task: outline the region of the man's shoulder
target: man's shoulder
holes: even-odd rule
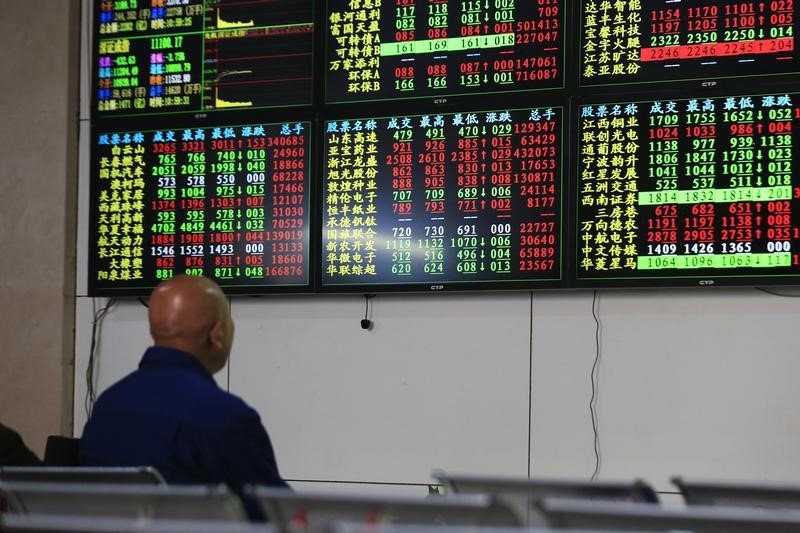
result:
[[[228,415],[247,415],[254,414],[255,410],[239,397],[219,387],[215,386],[203,391],[203,396],[197,400],[206,407],[217,410]]]
[[[160,369],[155,371],[138,369],[112,385],[99,396],[96,407],[125,407],[146,410],[152,407],[162,408],[166,410],[186,408],[211,410],[210,415],[217,411],[228,412],[246,411],[250,408],[239,398],[220,388],[214,380],[198,374],[180,369]]]
[[[196,414],[198,419],[207,419],[214,423],[225,423],[232,419],[258,417],[256,411],[240,398],[223,389],[214,381],[195,374],[182,375],[179,384],[175,383],[182,391],[188,404],[192,406],[192,411]]]
[[[143,414],[150,413],[169,416],[186,424],[201,428],[220,430],[234,422],[249,423],[260,420],[258,413],[239,397],[224,390],[212,379],[202,375],[182,369],[171,369],[145,370],[140,369],[133,372],[110,387],[100,395],[95,406],[95,412],[110,415],[132,412]]]

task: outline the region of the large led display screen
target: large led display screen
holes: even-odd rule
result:
[[[716,81],[729,78],[759,76],[765,81],[774,81],[776,76],[800,73],[796,39],[800,5],[793,0],[726,0],[711,2],[704,0],[666,0],[613,2],[598,0],[579,1],[581,31],[576,37],[580,39],[580,82],[581,86],[616,85],[647,82],[667,82],[691,80]]]
[[[562,179],[563,107],[546,107],[443,114],[370,117],[331,120],[324,123],[324,156],[321,229],[321,288],[328,290],[442,290],[472,287],[515,287],[556,286],[562,284]]]
[[[92,159],[89,286],[91,294],[144,295],[159,282],[179,274],[204,275],[218,282],[226,291],[260,293],[310,289],[309,258],[309,123],[260,123],[219,127],[162,128],[95,132],[92,137]]]
[[[328,103],[358,102],[404,98],[439,97],[557,88],[564,87],[565,0],[401,0],[378,2],[352,2],[348,0],[327,0],[326,52],[327,64],[325,95]]]
[[[185,113],[203,113],[223,110],[250,109],[312,104],[313,4],[312,0],[219,0],[215,1],[189,0],[178,2],[96,1],[96,21],[94,37],[93,82],[93,117],[106,117]]]
[[[800,94],[772,93],[713,97],[583,103],[577,107],[578,118],[575,273],[579,285],[690,285],[794,283],[800,270],[800,176],[798,169],[800,151],[794,133],[800,125]]]

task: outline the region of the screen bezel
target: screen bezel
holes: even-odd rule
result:
[[[416,106],[419,101],[423,105],[437,106],[452,100],[459,100],[463,98],[488,98],[493,97],[504,98],[509,95],[526,94],[542,92],[547,93],[567,90],[573,78],[569,72],[568,58],[571,54],[573,43],[568,41],[566,34],[573,18],[573,3],[569,0],[559,0],[563,5],[563,11],[561,15],[561,61],[562,69],[560,86],[552,87],[524,88],[507,91],[487,91],[458,93],[448,92],[440,95],[392,96],[370,98],[359,100],[346,100],[332,101],[328,99],[329,80],[328,63],[330,55],[327,22],[331,8],[331,0],[325,0],[324,9],[320,9],[320,14],[317,33],[321,60],[318,65],[319,74],[317,84],[322,87],[322,98],[320,102],[322,106],[336,107],[341,106],[367,106],[378,105],[383,103],[391,105],[392,102],[405,101],[407,105],[412,103]]]
[[[139,118],[148,117],[152,119],[162,118],[168,120],[172,117],[187,116],[204,117],[209,114],[250,113],[262,111],[271,111],[287,109],[300,109],[314,105],[317,93],[317,69],[319,65],[317,59],[319,47],[318,30],[320,26],[318,19],[320,10],[315,0],[310,0],[311,5],[310,24],[312,24],[310,71],[311,78],[307,101],[298,103],[286,104],[277,104],[269,106],[244,107],[224,109],[191,109],[160,111],[126,111],[102,112],[98,110],[99,99],[97,90],[99,78],[98,74],[99,48],[99,40],[104,39],[113,39],[113,37],[104,37],[100,34],[99,3],[94,1],[91,15],[91,36],[89,40],[91,64],[89,64],[90,118],[92,123],[109,120],[135,120]],[[172,35],[169,31],[148,33],[136,38],[147,38],[151,36]],[[204,7],[204,2],[200,1],[200,7]]]
[[[394,102],[390,105],[378,104],[369,106],[348,104],[346,108],[338,106],[329,110],[320,117],[317,130],[317,154],[319,182],[317,186],[318,195],[316,232],[318,238],[316,252],[316,292],[327,294],[348,293],[379,293],[456,292],[467,292],[475,290],[500,291],[546,289],[566,289],[568,278],[565,239],[569,232],[568,194],[569,184],[567,164],[569,160],[567,152],[570,146],[567,124],[569,113],[568,101],[564,99],[562,94],[536,94],[538,100],[532,103],[528,94],[506,99],[507,106],[502,106],[503,109],[558,107],[562,109],[561,152],[561,221],[560,234],[558,267],[560,274],[559,279],[533,280],[491,280],[468,282],[461,281],[441,282],[397,282],[363,283],[357,282],[334,284],[324,282],[323,228],[324,164],[325,135],[326,123],[332,120],[377,118],[398,115],[414,116],[428,113],[484,112],[499,109],[484,102],[479,106],[472,98],[468,107],[466,103],[457,99],[440,102],[437,107],[414,108],[413,113],[408,113],[408,102]]]
[[[583,36],[583,2],[574,2],[572,22],[574,34],[577,38],[573,40],[573,57],[579,59],[575,62],[576,70],[573,80],[576,94],[613,94],[620,93],[637,94],[642,91],[651,91],[658,92],[666,89],[674,93],[686,91],[707,90],[737,91],[743,83],[752,83],[756,85],[777,83],[787,85],[792,84],[792,78],[800,75],[800,58],[796,59],[797,69],[791,72],[762,73],[739,75],[732,73],[720,76],[672,77],[665,76],[662,80],[637,80],[617,82],[583,83],[582,76],[584,57],[582,52]],[[797,32],[800,28],[800,18],[794,21],[795,31],[795,53],[799,53],[800,45]],[[795,14],[800,17],[800,7],[795,6]]]
[[[800,268],[796,274],[785,274],[770,276],[763,273],[752,273],[721,275],[719,270],[705,274],[678,276],[659,275],[597,278],[580,276],[578,245],[580,222],[578,218],[579,162],[573,159],[570,180],[573,184],[573,190],[569,202],[573,209],[571,221],[571,251],[570,270],[572,275],[569,281],[569,287],[575,289],[675,288],[747,287],[800,285]],[[752,86],[749,91],[738,91],[722,90],[718,87],[704,87],[704,91],[675,97],[675,92],[667,88],[645,93],[618,92],[611,94],[585,95],[574,99],[571,106],[571,123],[575,128],[571,150],[573,154],[580,154],[578,130],[581,105],[609,103],[648,102],[661,99],[685,100],[693,98],[719,98],[743,96],[758,96],[776,92],[795,94],[800,98],[800,90],[790,91],[785,83],[764,83]],[[792,199],[797,202],[800,207],[800,200]]]
[[[160,119],[145,117],[135,120],[113,121],[113,125],[107,121],[93,124],[90,129],[90,178],[88,190],[89,198],[89,231],[87,277],[88,296],[95,297],[140,297],[149,295],[151,290],[161,281],[149,278],[136,287],[100,287],[94,278],[98,269],[97,258],[98,250],[96,241],[98,226],[97,214],[99,195],[99,169],[96,143],[99,133],[123,131],[194,128],[207,128],[254,124],[279,124],[285,122],[302,122],[308,124],[308,143],[312,142],[316,135],[316,121],[311,109],[305,108],[298,117],[298,110],[262,111],[245,117],[238,113],[224,121],[220,120],[221,114],[210,117],[175,117]],[[306,230],[308,237],[308,248],[305,252],[308,268],[303,283],[280,285],[231,285],[215,280],[226,294],[257,295],[311,293],[314,287],[314,258],[310,255],[315,246],[316,233],[313,229],[316,224],[316,163],[312,147],[308,155],[307,186],[308,226]]]

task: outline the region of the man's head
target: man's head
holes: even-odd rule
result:
[[[202,277],[181,275],[161,283],[151,292],[148,315],[151,335],[155,345],[183,350],[193,355],[213,374],[222,369],[228,360],[234,335],[234,328],[227,300],[219,286],[208,278]]]

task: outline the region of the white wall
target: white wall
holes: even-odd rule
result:
[[[588,406],[591,390],[589,377],[595,354],[595,325],[591,312],[591,291],[533,293],[527,293],[439,295],[379,295],[373,302],[374,330],[359,329],[365,303],[360,296],[233,298],[237,336],[230,364],[218,381],[258,409],[272,438],[283,475],[289,479],[424,484],[433,468],[484,474],[526,475],[530,456],[532,475],[589,477],[594,467],[593,438]],[[800,396],[797,385],[800,363],[792,344],[798,300],[771,296],[752,289],[722,290],[601,291],[597,305],[602,326],[598,409],[603,478],[644,477],[661,490],[669,490],[670,475],[704,477],[800,481],[800,439],[795,412]],[[104,322],[99,378],[101,389],[134,368],[148,343],[145,308],[136,302],[123,302]],[[76,367],[84,369],[90,330],[90,299],[79,298]],[[76,405],[76,428],[83,426],[83,409]],[[83,383],[77,382],[76,401],[82,400]]]
[[[643,476],[664,490],[670,475],[701,477],[800,481],[800,439],[795,412],[800,395],[796,378],[800,373],[800,363],[794,341],[799,300],[768,295],[753,289],[716,291],[657,291],[601,292],[599,308],[603,324],[599,400],[600,441],[603,459],[601,477]],[[590,293],[551,295],[535,299],[535,327],[532,452],[533,473],[586,475],[592,469],[591,430],[587,407],[590,395],[589,375],[594,346]]]
[[[594,469],[593,437],[588,405],[591,393],[590,374],[595,356],[595,327],[590,290],[538,293],[379,295],[373,302],[374,330],[360,330],[365,301],[359,296],[296,296],[232,299],[237,336],[230,365],[217,376],[219,382],[257,408],[273,440],[281,473],[299,489],[320,486],[320,481],[352,482],[325,486],[339,490],[390,491],[423,494],[432,468],[484,474],[519,475],[531,475],[589,477]],[[600,291],[598,305],[602,329],[597,409],[602,460],[601,479],[643,477],[662,490],[670,490],[670,475],[800,481],[800,423],[794,411],[800,403],[800,358],[794,342],[799,301],[773,296],[751,289]],[[135,301],[125,301],[110,313],[103,326],[96,378],[100,391],[135,368],[148,342],[145,308]],[[83,407],[93,304],[86,296],[87,172],[84,128],[77,255],[75,431],[79,436],[86,419]]]

